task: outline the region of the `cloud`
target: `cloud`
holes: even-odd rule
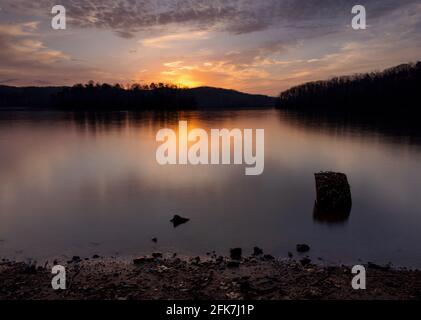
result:
[[[55,1],[65,6],[69,19],[69,24],[83,28],[90,27],[114,31],[119,36],[125,38],[131,38],[138,32],[151,30],[151,28],[157,28],[168,34],[168,28],[187,27],[197,31],[204,30],[218,30],[238,34],[242,34],[260,31],[273,27],[279,27],[317,32],[327,32],[341,20],[343,25],[349,23],[349,18],[352,5],[348,0],[322,1],[316,0],[212,0],[68,0]],[[412,3],[417,3],[417,0],[364,0],[370,19],[375,19]],[[25,10],[29,12],[45,15],[49,13],[47,9],[52,5],[50,0],[29,1],[25,0],[3,0],[13,10]]]
[[[31,66],[42,66],[61,61],[69,60],[69,56],[59,51],[50,49],[44,46],[42,42],[36,39],[31,38],[32,32],[37,30],[38,22],[30,22],[32,23],[12,24],[0,24],[0,46],[2,49],[0,52],[0,66],[4,68],[5,67],[20,66],[18,67]]]
[[[7,24],[0,24],[0,83],[14,85],[43,85],[60,84],[72,82],[79,77],[95,78],[100,73],[91,68],[82,67],[76,64],[74,60],[67,54],[59,50],[55,50],[47,47],[39,38],[38,31],[39,22],[31,22],[27,23]],[[73,78],[65,82],[65,78]]]
[[[177,42],[188,40],[188,41],[199,40],[204,40],[208,39],[208,32],[202,31],[197,31],[195,32],[186,32],[173,34],[169,34],[151,38],[148,38],[140,41],[141,44],[146,47],[163,48],[167,48]]]
[[[39,22],[37,21],[31,21],[33,22],[29,22],[18,24],[0,24],[0,34],[10,36],[21,36],[30,35],[38,29]]]

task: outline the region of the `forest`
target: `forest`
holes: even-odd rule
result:
[[[306,83],[292,88],[281,93],[277,99],[276,104],[278,108],[305,111],[326,111],[338,113],[377,113],[382,112],[389,113],[393,113],[398,110],[407,113],[421,113],[419,106],[419,102],[421,97],[421,62],[404,64],[378,72],[374,72],[349,76],[336,77],[325,81],[318,81]]]
[[[186,89],[178,87],[175,85],[160,83],[156,84],[152,83],[148,85],[133,84],[130,88],[126,88],[119,84],[114,85],[95,83],[92,81],[84,85],[80,84],[65,88],[53,96],[53,105],[62,108],[94,108],[103,109],[119,107],[119,108],[138,109],[158,109],[162,108],[181,109],[188,109],[196,107],[196,103],[193,95]]]

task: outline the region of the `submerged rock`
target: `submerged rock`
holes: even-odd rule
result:
[[[182,217],[178,215],[174,215],[173,219],[170,220],[170,222],[172,222],[174,227],[177,227],[182,224],[187,223],[190,219]]]
[[[352,200],[350,186],[346,174],[333,172],[321,172],[315,174],[316,186],[316,198],[314,210],[314,218],[316,221],[332,223],[346,221],[349,217],[352,206]]]

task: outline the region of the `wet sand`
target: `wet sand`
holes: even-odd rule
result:
[[[269,299],[273,300],[308,299],[343,299],[347,300],[376,299],[402,299],[421,300],[421,271],[401,269],[394,269],[372,265],[367,265],[367,290],[353,290],[351,284],[353,275],[349,266],[328,266],[314,265],[292,260],[277,260],[270,256],[253,257],[245,258],[238,262],[229,258],[212,256],[205,258],[181,258],[156,254],[154,257],[146,256],[131,260],[116,258],[95,257],[80,259],[76,257],[70,261],[60,263],[66,267],[67,290],[53,290],[51,286],[52,275],[51,270],[52,265],[34,267],[24,263],[4,260],[0,263],[0,300],[31,299],[43,299],[54,300],[58,299],[127,300],[185,299],[216,300]]]

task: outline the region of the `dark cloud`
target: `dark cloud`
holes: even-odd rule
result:
[[[24,8],[28,11],[34,11],[46,13],[55,4],[63,4],[66,8],[70,19],[69,24],[81,27],[93,27],[101,29],[111,30],[123,38],[131,38],[136,32],[145,31],[153,27],[166,29],[179,26],[189,27],[193,29],[216,29],[238,34],[248,33],[267,29],[276,26],[290,26],[310,28],[316,26],[328,28],[336,24],[343,18],[344,24],[348,23],[351,9],[355,3],[348,0],[257,0],[113,0],[63,0],[59,1],[41,0],[36,2],[25,0],[4,0],[15,8]],[[367,8],[369,17],[375,19],[411,3],[418,3],[420,0],[365,0],[364,4]]]

